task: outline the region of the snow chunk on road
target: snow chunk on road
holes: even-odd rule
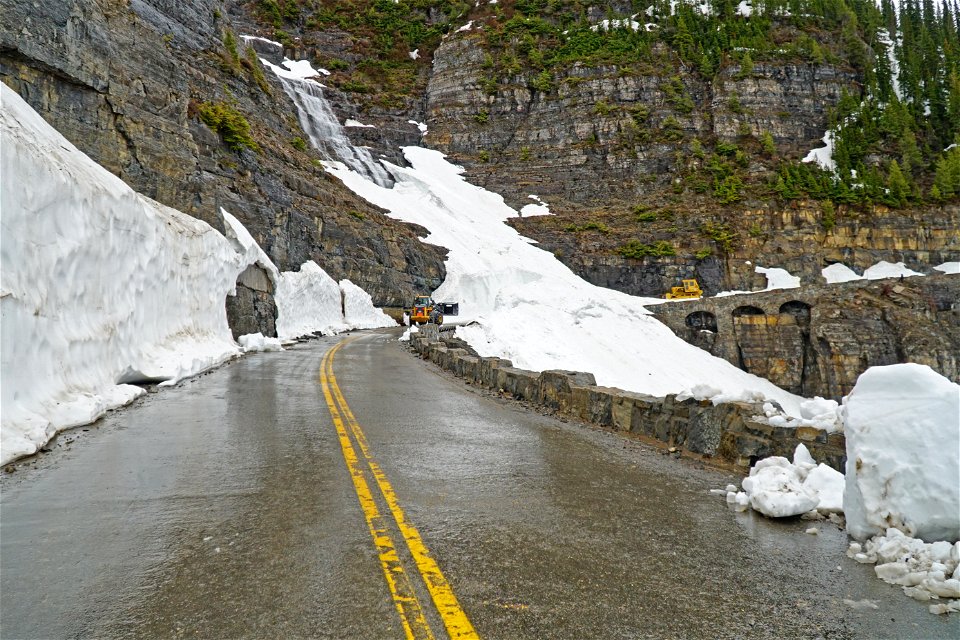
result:
[[[860,376],[854,389],[845,399],[843,409],[848,457],[844,500],[848,531],[854,537],[862,540],[894,527],[911,536],[930,541],[960,540],[960,387],[926,366],[916,363],[870,368]]]
[[[246,334],[239,337],[238,342],[245,352],[283,351],[279,338],[264,337],[262,333],[258,332],[254,334]]]
[[[750,506],[755,510],[770,517],[786,517],[799,515],[815,509],[819,500],[802,486],[802,475],[800,469],[783,457],[775,456],[760,461],[751,469],[750,476],[743,480],[742,486],[749,499]]]

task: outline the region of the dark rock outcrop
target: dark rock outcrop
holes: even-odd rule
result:
[[[240,41],[237,60],[222,43],[232,24],[228,18],[240,5],[210,0],[188,3],[165,0],[94,0],[82,3],[64,3],[53,0],[4,0],[0,50],[0,79],[20,93],[31,106],[84,152],[143,194],[199,218],[222,230],[217,212],[221,206],[238,217],[281,270],[296,270],[306,260],[316,260],[334,279],[349,278],[369,292],[377,305],[403,305],[415,292],[437,288],[444,276],[443,250],[418,241],[424,230],[391,220],[321,169],[316,152],[298,150],[290,141],[304,137],[288,97],[269,72],[257,81],[258,62],[248,60]],[[228,103],[248,120],[259,151],[229,148],[197,115],[203,103]]]

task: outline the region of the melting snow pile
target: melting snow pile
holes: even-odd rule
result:
[[[960,542],[951,543],[946,541],[927,543],[919,539],[909,537],[896,528],[889,528],[884,535],[872,538],[864,544],[852,542],[846,555],[861,563],[875,563],[875,574],[889,584],[902,585],[905,594],[921,602],[946,598],[946,602],[932,604],[928,607],[931,613],[940,614],[960,611]]]
[[[844,475],[822,463],[818,465],[813,459],[804,445],[800,444],[796,449],[792,463],[784,457],[775,456],[759,461],[750,471],[750,475],[742,481],[743,491],[737,492],[732,485],[726,489],[726,501],[743,511],[748,506],[769,517],[788,517],[816,512],[821,515],[841,513],[844,485]]]
[[[733,485],[711,492],[726,496],[727,502],[740,511],[750,507],[770,517],[805,516],[845,513],[847,532],[861,542],[851,543],[848,555],[860,563],[876,563],[876,576],[889,583],[903,586],[905,594],[919,601],[946,600],[929,605],[930,612],[939,614],[960,611],[960,387],[922,364],[903,364],[867,369],[845,401],[842,410],[847,449],[847,476],[821,464],[817,466],[803,445],[798,446],[792,463],[780,456],[760,460],[743,481],[740,493]]]
[[[846,399],[843,409],[848,458],[845,503],[848,530],[853,537],[860,539],[883,533],[890,527],[898,528],[908,535],[931,541],[960,539],[960,387],[923,364],[902,364],[883,367],[872,367],[860,376],[854,389]]]
[[[224,301],[251,260],[209,225],[141,196],[87,157],[43,121],[15,92],[2,84],[2,249],[2,399],[2,462],[33,452],[61,429],[93,421],[106,410],[129,402],[143,390],[125,383],[148,380],[174,382],[225,361],[239,352],[227,324]]]

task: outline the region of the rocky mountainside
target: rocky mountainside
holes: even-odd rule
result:
[[[222,228],[220,206],[237,216],[284,271],[313,259],[336,278],[348,277],[371,293],[377,305],[402,305],[417,291],[432,290],[443,281],[443,251],[418,241],[424,230],[393,221],[346,189],[319,165],[327,151],[313,149],[282,84],[258,59],[306,59],[330,71],[323,91],[341,123],[351,118],[366,125],[345,128],[352,142],[393,163],[404,163],[400,147],[416,143],[443,151],[465,167],[468,178],[497,192],[518,209],[536,194],[556,215],[515,219],[512,224],[591,282],[634,294],[659,296],[684,277],[697,277],[706,292],[764,288],[754,266],[783,267],[810,285],[820,284],[820,269],[837,261],[860,271],[880,260],[903,261],[919,272],[960,256],[960,146],[960,46],[957,4],[865,3],[851,0],[623,1],[586,5],[570,0],[504,0],[471,4],[452,0],[103,0],[69,4],[48,0],[0,0],[4,17],[0,38],[0,77],[80,148],[138,191]],[[253,272],[243,281],[245,305],[257,311],[271,295]]]
[[[294,270],[312,258],[335,278],[349,278],[367,290],[378,305],[404,305],[415,292],[435,289],[443,280],[443,250],[418,242],[423,230],[393,221],[357,197],[321,169],[318,154],[307,147],[294,108],[278,82],[239,41],[224,3],[214,0],[184,3],[165,0],[99,0],[81,3],[3,0],[3,29],[0,35],[0,77],[79,148],[145,195],[223,228],[218,212],[221,206],[239,218],[282,270]]]

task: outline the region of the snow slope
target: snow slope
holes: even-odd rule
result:
[[[529,244],[503,221],[518,214],[498,195],[465,182],[461,168],[447,162],[441,153],[417,147],[406,147],[403,152],[412,167],[386,166],[397,183],[391,188],[380,187],[341,163],[327,163],[328,169],[360,196],[388,210],[394,218],[423,225],[431,232],[426,241],[448,248],[447,279],[434,294],[435,299],[460,303],[461,314],[475,318],[475,324],[458,327],[457,334],[465,339],[482,355],[509,357],[516,366],[535,370],[570,369],[593,372],[599,384],[658,395],[674,394],[704,383],[729,399],[766,397],[778,401],[790,415],[799,416],[802,399],[678,339],[667,327],[650,316],[643,304],[655,302],[591,285],[578,277],[551,254]]]

